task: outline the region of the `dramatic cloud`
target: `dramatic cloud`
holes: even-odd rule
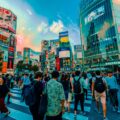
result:
[[[37,30],[38,32],[42,32],[46,33],[48,30],[48,24],[44,22],[41,22],[40,25],[39,24]]]
[[[52,25],[50,27],[50,31],[56,34],[57,34],[63,30],[64,28],[63,22],[61,20],[57,20],[59,21],[57,22],[54,21]]]

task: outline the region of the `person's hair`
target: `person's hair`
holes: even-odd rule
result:
[[[75,74],[77,76],[81,75],[80,74],[80,71],[76,71]]]
[[[100,75],[101,73],[98,69],[96,72],[96,75]]]
[[[52,72],[52,78],[58,78],[59,76],[59,72],[55,70],[55,71]]]
[[[41,72],[36,72],[35,75],[35,79],[43,77],[43,73]]]
[[[113,73],[112,70],[108,70],[107,74],[108,73]]]
[[[95,77],[96,76],[95,72],[92,72],[91,76],[92,74],[92,77]]]
[[[82,76],[85,80],[87,78],[87,74],[84,72],[83,71]]]

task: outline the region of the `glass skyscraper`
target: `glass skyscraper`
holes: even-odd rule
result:
[[[120,13],[120,0],[81,0],[80,11],[80,25],[81,37],[83,48],[84,64],[87,68],[92,67],[111,66],[115,65],[116,66],[120,65]]]

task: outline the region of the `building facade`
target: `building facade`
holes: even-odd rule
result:
[[[2,68],[0,72],[5,73],[6,73],[8,69],[13,69],[14,67],[14,60],[16,49],[16,35],[15,37],[16,33],[17,21],[17,16],[11,11],[7,9],[0,7],[0,53],[4,54],[2,55],[3,57],[1,65]]]
[[[38,65],[40,61],[40,52],[37,52],[33,50],[30,48],[24,48],[23,59],[25,64],[27,64]]]
[[[81,37],[83,48],[84,53],[83,54],[83,63],[86,68],[92,68],[96,67],[101,68],[105,66],[106,67],[119,67],[120,63],[120,13],[119,15],[120,9],[120,4],[119,0],[83,0],[81,1],[80,12],[80,25]]]

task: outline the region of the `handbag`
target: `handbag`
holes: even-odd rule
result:
[[[47,111],[48,100],[47,91],[47,84],[46,82],[45,91],[41,96],[39,110],[39,114],[44,115]]]

